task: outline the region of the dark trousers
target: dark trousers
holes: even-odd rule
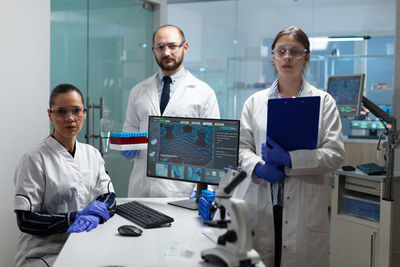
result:
[[[275,242],[275,256],[274,267],[280,267],[281,262],[282,242],[282,210],[283,210],[282,206],[275,205],[273,208],[274,222]]]

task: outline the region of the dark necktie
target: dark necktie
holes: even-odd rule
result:
[[[164,76],[163,79],[164,83],[161,97],[160,108],[161,113],[162,115],[169,101],[170,95],[170,85],[172,82],[172,81],[171,77],[167,76]]]

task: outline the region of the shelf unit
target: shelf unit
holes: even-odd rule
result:
[[[331,215],[331,250],[330,267],[346,266],[359,267],[381,267],[400,266],[400,206],[399,202],[400,192],[400,180],[398,176],[393,179],[393,201],[388,201],[382,199],[385,176],[367,176],[358,169],[354,172],[337,170],[335,173],[335,178],[334,187],[332,192]]]

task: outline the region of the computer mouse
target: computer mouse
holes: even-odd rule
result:
[[[123,236],[139,236],[141,235],[143,231],[139,228],[133,225],[123,225],[118,228],[118,230],[119,234]]]
[[[355,167],[348,165],[344,165],[346,166],[342,166],[342,170],[347,171],[355,171]]]

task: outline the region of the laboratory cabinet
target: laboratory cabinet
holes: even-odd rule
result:
[[[392,188],[392,201],[387,201],[382,199],[385,176],[369,176],[356,169],[356,171],[345,171],[339,170],[335,172],[331,202],[331,242],[330,265],[332,267],[346,266],[359,267],[379,267],[400,266],[400,224],[399,215],[400,207],[398,198],[400,195],[400,180],[398,175],[393,179]]]
[[[379,227],[368,226],[357,221],[353,221],[349,218],[338,217],[336,221],[336,233],[332,237],[332,241],[336,244],[338,244],[333,251],[333,257],[331,266],[344,266],[361,267],[378,266],[376,256],[378,254],[379,240]]]

